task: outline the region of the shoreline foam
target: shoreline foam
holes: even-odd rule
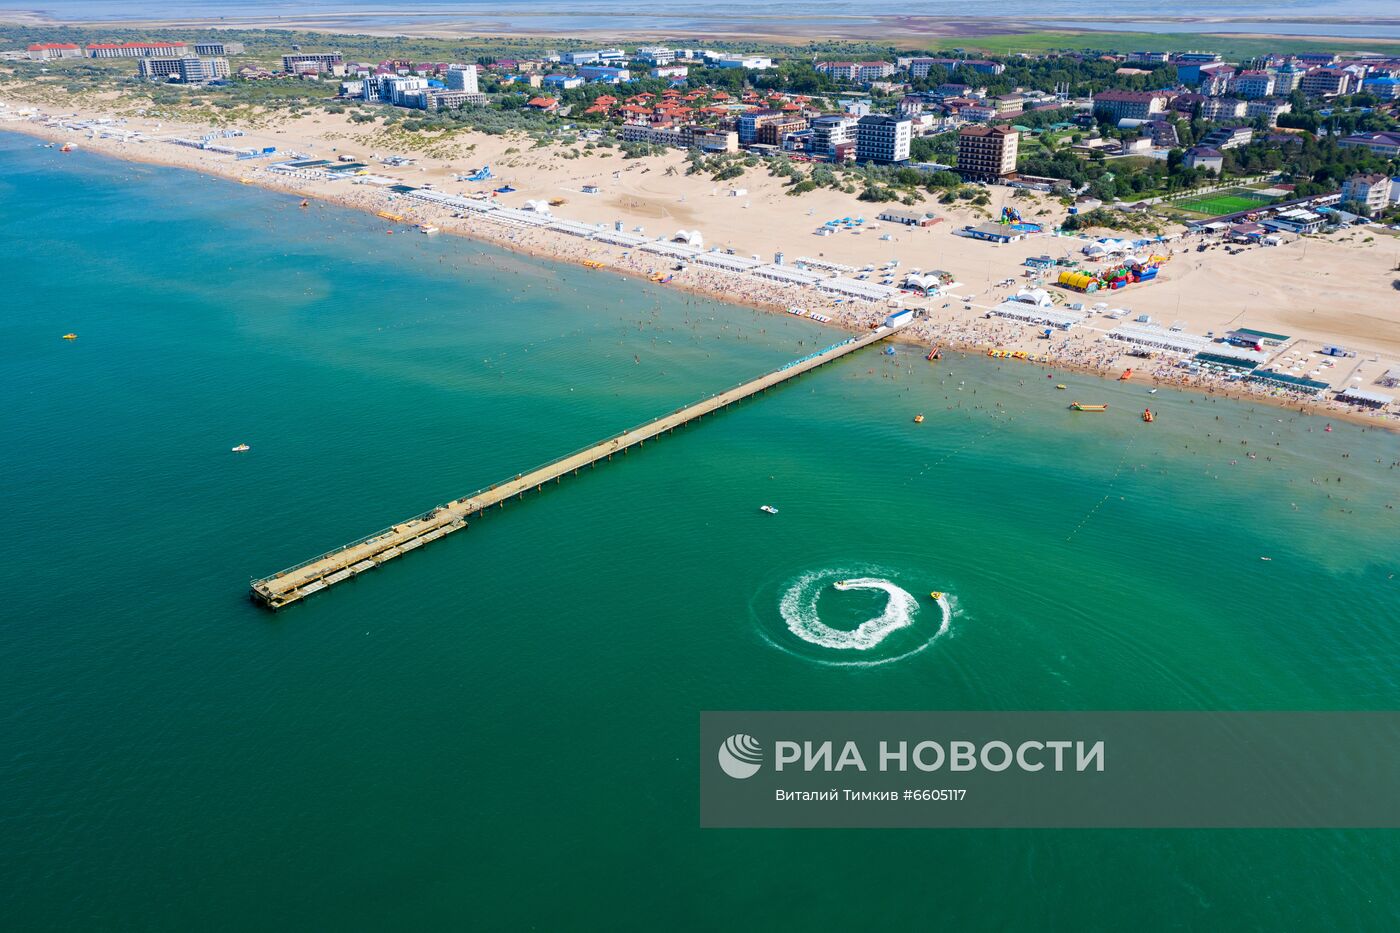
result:
[[[394,223],[412,226],[430,222],[443,231],[554,262],[581,264],[587,258],[606,259],[602,269],[645,280],[668,270],[676,260],[537,228],[522,230],[453,215],[415,200],[409,208],[385,190],[339,182],[314,183],[291,176],[258,172],[257,164],[214,158],[221,154],[181,147],[163,151],[156,139],[139,143],[79,138],[80,149],[123,160],[192,171],[300,198],[311,198],[370,213],[411,211],[415,216]],[[714,270],[695,271],[691,266],[685,274],[697,281],[673,281],[667,285],[701,297],[770,312],[784,312],[790,307],[819,308],[832,319],[824,325],[860,333],[885,317],[893,307],[889,304],[837,302],[811,288],[757,281]],[[1266,403],[1275,407],[1400,432],[1400,415],[1359,411],[1330,400],[1308,400],[1253,391],[1232,391],[1228,385],[1194,377],[1154,358],[1154,373],[1134,373],[1130,381],[1241,401]],[[919,347],[938,342],[947,350],[979,355],[995,349],[1027,347],[1024,334],[996,321],[983,327],[980,315],[970,321],[924,320],[890,339]],[[1108,354],[1114,361],[1094,363],[1062,357],[1031,360],[1041,371],[1061,370],[1115,381],[1123,367],[1114,365],[1126,352],[1115,345]],[[74,140],[75,132],[30,121],[0,123],[0,132],[8,130],[53,142]],[[932,311],[935,302],[901,294],[899,304]],[[782,296],[765,298],[744,289],[756,285]],[[1007,340],[998,342],[981,339],[987,330],[1007,334]],[[963,298],[948,297],[943,307],[965,302]]]

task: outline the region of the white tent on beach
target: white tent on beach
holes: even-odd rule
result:
[[[1039,306],[1009,299],[990,309],[989,315],[1015,320],[1023,323],[1039,325],[1048,325],[1065,331],[1083,321],[1087,315],[1082,312],[1063,310],[1048,306]]]
[[[1118,255],[1131,252],[1135,246],[1132,241],[1124,239],[1104,238],[1083,247],[1081,251],[1084,255],[1092,257],[1110,255]]]
[[[1041,288],[1023,289],[1017,292],[1010,300],[1043,308],[1054,306],[1054,299],[1049,292]]]
[[[942,286],[942,279],[936,274],[922,274],[910,273],[903,279],[903,287],[917,290],[926,295],[938,294]]]

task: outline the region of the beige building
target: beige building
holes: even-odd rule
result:
[[[988,126],[964,126],[959,130],[957,162],[956,170],[966,179],[992,181],[1007,177],[1015,172],[1019,145],[1019,133],[1007,124]]]
[[[1170,92],[1156,91],[1143,91],[1107,90],[1095,94],[1093,98],[1093,110],[1095,114],[1103,114],[1115,121],[1123,119],[1135,119],[1148,120],[1165,113],[1172,99]]]
[[[1314,68],[1304,74],[1298,86],[1309,97],[1332,97],[1350,94],[1357,88],[1354,76],[1346,70],[1337,68]]]
[[[176,80],[182,83],[203,83],[230,77],[230,67],[226,58],[202,58],[195,56],[183,56],[176,58],[151,57],[139,59],[138,68],[138,76],[144,79],[169,80]]]
[[[1277,126],[1280,114],[1291,112],[1292,104],[1286,99],[1275,97],[1267,97],[1248,100],[1245,117],[1252,120],[1260,117],[1264,117],[1270,127]]]
[[[83,52],[76,44],[68,43],[34,43],[27,47],[27,57],[32,60],[44,61],[63,58],[83,58]]]
[[[1343,202],[1353,201],[1366,206],[1368,212],[1373,214],[1387,207],[1391,198],[1392,181],[1389,176],[1382,174],[1359,174],[1350,177],[1342,184],[1341,195]]]
[[[708,152],[734,152],[738,150],[738,138],[736,132],[719,130],[697,125],[686,125],[678,127],[654,127],[643,124],[625,124],[619,130],[619,138],[624,142],[638,142],[687,149],[693,148]]]
[[[287,73],[321,73],[332,72],[335,67],[343,64],[343,56],[338,52],[330,53],[301,53],[282,55],[282,70]]]

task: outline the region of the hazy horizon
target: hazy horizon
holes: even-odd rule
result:
[[[513,15],[575,19],[586,18],[673,21],[773,18],[794,18],[788,5],[723,2],[708,4],[702,9],[682,0],[653,0],[640,7],[632,0],[592,0],[582,7],[553,0],[516,0],[508,5],[482,0],[412,0],[387,11],[383,0],[171,0],[155,4],[149,0],[0,0],[0,10],[30,13],[64,22],[226,17],[284,17],[302,20],[309,17],[348,13],[356,21],[373,21],[383,24],[413,20],[416,16],[502,19]],[[1105,20],[1103,6],[1076,0],[1051,0],[1024,7],[1007,5],[997,13],[970,11],[967,4],[953,0],[908,0],[897,7],[871,0],[816,0],[804,5],[801,20],[886,19],[930,17],[962,21],[1010,19],[1021,22],[1092,16],[1100,23],[1110,20],[1134,20],[1134,28],[1145,23],[1183,23],[1183,31],[1190,31],[1203,21],[1231,18],[1283,24],[1314,18],[1345,19],[1397,19],[1396,6],[1385,0],[1344,0],[1338,3],[1308,0],[1282,4],[1268,0],[1184,0],[1164,15],[1162,4],[1145,0],[1122,0]]]

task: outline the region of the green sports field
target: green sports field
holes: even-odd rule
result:
[[[1196,198],[1188,198],[1172,202],[1171,206],[1180,210],[1211,216],[1230,214],[1259,208],[1275,202],[1275,198],[1247,189],[1240,188],[1214,193]]]

